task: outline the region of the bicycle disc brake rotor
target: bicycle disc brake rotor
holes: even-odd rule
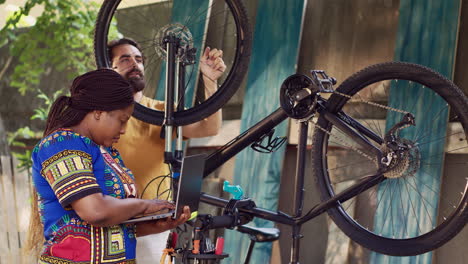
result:
[[[169,24],[165,26],[158,30],[153,39],[154,47],[158,56],[165,61],[167,57],[166,54],[167,54],[166,49],[165,38],[172,35],[180,40],[180,46],[189,48],[193,47],[193,38],[191,33],[187,27],[179,23],[172,23],[174,24]]]
[[[408,149],[403,151],[395,157],[393,158],[388,167],[388,170],[384,174],[385,177],[389,178],[410,177],[414,175],[418,170],[420,166],[421,155],[418,147],[416,146],[410,141],[406,139],[398,139],[403,143],[408,146]],[[384,153],[388,152],[385,146]]]

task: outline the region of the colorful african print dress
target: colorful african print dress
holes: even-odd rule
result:
[[[128,224],[123,224],[107,227],[95,227],[81,219],[71,207],[72,202],[91,194],[100,193],[122,199],[132,196],[135,192],[133,181],[133,176],[129,170],[125,168],[118,152],[112,148],[102,149],[90,139],[66,129],[61,129],[44,138],[35,148],[32,155],[33,163],[33,179],[39,198],[39,209],[44,229],[45,243],[42,250],[39,263],[67,264],[72,263],[135,263],[135,254],[136,242],[134,225]]]

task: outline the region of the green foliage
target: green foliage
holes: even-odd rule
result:
[[[24,149],[24,151],[18,152],[16,151],[12,153],[18,160],[18,167],[20,171],[27,170],[32,167],[31,154],[31,150],[29,150],[24,142],[17,139],[33,139],[38,137],[37,132],[32,131],[28,126],[16,130],[14,133],[8,133],[7,137],[8,145]]]
[[[8,135],[7,140],[10,146],[25,147],[26,147],[26,144],[23,142],[17,140],[18,138],[29,139],[34,138],[36,137],[36,133],[33,131],[27,126],[22,128],[21,128],[16,131],[12,133],[8,133]]]
[[[65,92],[63,90],[59,90],[53,93],[52,98],[49,97],[39,89],[38,88],[38,93],[37,97],[43,100],[43,105],[40,106],[35,109],[34,108],[35,115],[31,116],[31,120],[37,119],[42,121],[46,121],[49,110],[55,100]]]
[[[31,150],[28,149],[23,152],[13,152],[13,156],[18,160],[18,164],[17,167],[19,170],[20,171],[29,171],[30,168],[32,168],[32,161],[31,157],[32,153]]]
[[[29,91],[34,91],[43,76],[50,72],[65,73],[70,80],[79,73],[83,73],[94,68],[93,49],[93,36],[94,26],[99,6],[95,2],[70,0],[27,0],[24,5],[9,18],[1,32],[0,36],[5,38],[10,50],[10,54],[18,58],[18,64],[15,68],[10,85],[17,88],[22,95]],[[19,30],[18,27],[22,17],[27,16],[32,8],[37,5],[42,5],[44,9],[43,13],[38,17],[34,26],[25,30]]]
[[[23,149],[21,152],[15,151],[11,153],[19,160],[18,167],[21,170],[27,170],[32,167],[31,155],[31,151],[24,142],[24,140],[33,139],[37,139],[41,137],[41,133],[36,131],[31,130],[28,126],[26,126],[19,129],[12,133],[8,133],[7,137],[7,141],[10,146],[17,147]],[[58,97],[64,93],[64,90],[59,90],[54,93],[51,98],[44,93],[39,89],[37,97],[43,100],[43,104],[34,110],[35,114],[31,116],[31,120],[37,119],[42,121],[46,121],[49,110],[53,103]]]
[[[31,119],[46,120],[50,106],[58,96],[65,92],[58,91],[49,96],[38,88],[42,80],[48,78],[52,74],[60,74],[70,81],[77,76],[95,68],[93,50],[94,26],[99,8],[99,4],[90,0],[26,0],[22,7],[9,16],[4,27],[0,31],[0,47],[7,45],[11,56],[17,59],[13,74],[9,76],[10,86],[17,88],[22,96],[36,96],[44,101],[35,109]],[[33,137],[40,137],[41,133],[32,131],[26,126],[8,135],[8,142],[15,147],[26,147],[21,140]],[[28,28],[22,28],[24,17],[28,16],[32,8],[41,5],[45,11],[36,19],[36,24]],[[31,153],[28,149],[21,153],[13,153],[20,161],[20,166],[26,169],[31,165],[30,157]],[[114,38],[118,37],[117,27],[112,27],[108,38]],[[6,0],[0,0],[1,5]]]

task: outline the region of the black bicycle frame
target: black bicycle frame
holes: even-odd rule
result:
[[[240,208],[239,211],[257,217],[278,223],[288,225],[292,227],[292,242],[290,263],[299,263],[299,257],[300,239],[302,236],[300,232],[302,224],[319,215],[331,208],[350,199],[355,196],[382,182],[385,178],[380,171],[375,175],[371,175],[362,179],[345,190],[333,196],[334,197],[317,205],[305,215],[302,215],[303,205],[303,193],[305,170],[305,162],[307,142],[308,121],[303,121],[300,123],[296,170],[294,182],[294,209],[293,207],[294,217],[279,211],[275,212],[260,208],[256,208],[248,209]],[[250,145],[258,140],[280,123],[288,118],[287,114],[282,108],[278,108],[277,110],[207,157],[204,173],[204,178],[228,160]],[[384,141],[381,137],[364,127],[359,122],[342,112],[335,114],[327,111],[325,99],[320,98],[317,111],[328,121],[344,132],[362,147],[364,148],[364,152],[377,156],[379,161],[382,156],[381,151],[367,139],[368,138],[379,144]],[[225,207],[229,201],[224,199],[202,193],[201,196],[201,201],[208,204],[219,207]]]
[[[308,120],[300,121],[299,137],[293,199],[294,205],[292,216],[279,211],[275,212],[255,207],[251,209],[239,208],[239,210],[252,216],[291,226],[292,230],[292,242],[290,263],[299,263],[300,233],[302,224],[335,206],[346,201],[385,180],[385,178],[380,170],[376,175],[371,175],[362,179],[345,190],[335,195],[330,199],[317,205],[306,214],[302,215],[303,207],[304,183],[308,125]],[[288,114],[281,107],[206,158],[204,177],[205,177],[248,146],[256,142],[279,124],[288,118]],[[381,137],[363,126],[357,121],[341,111],[335,114],[327,110],[327,101],[316,94],[317,99],[316,111],[328,121],[346,134],[363,148],[363,152],[377,157],[377,161],[382,158],[382,153],[379,148],[372,144],[370,139],[380,145],[385,141]],[[175,82],[174,76],[176,68],[175,56],[178,45],[177,38],[170,35],[167,39],[167,55],[166,102],[164,123],[166,127],[166,139],[170,141],[174,124],[173,119],[174,92]],[[178,99],[179,110],[183,109],[183,104],[185,65],[178,65]],[[201,201],[205,203],[220,207],[226,207],[229,201],[224,199],[201,193]],[[180,165],[179,155],[181,151],[175,155],[172,154],[172,148],[168,142],[164,154],[166,163],[170,163],[174,166]]]

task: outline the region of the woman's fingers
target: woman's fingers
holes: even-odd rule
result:
[[[180,223],[177,225],[179,225],[187,221],[187,219],[188,221],[191,215],[191,212],[189,206],[185,206],[184,205],[183,212],[179,217],[177,222]]]
[[[153,213],[166,209],[170,209],[170,210],[175,208],[174,204],[168,201],[162,200],[154,199],[152,200],[146,200],[149,204],[147,209],[146,209],[144,214],[149,214]]]

